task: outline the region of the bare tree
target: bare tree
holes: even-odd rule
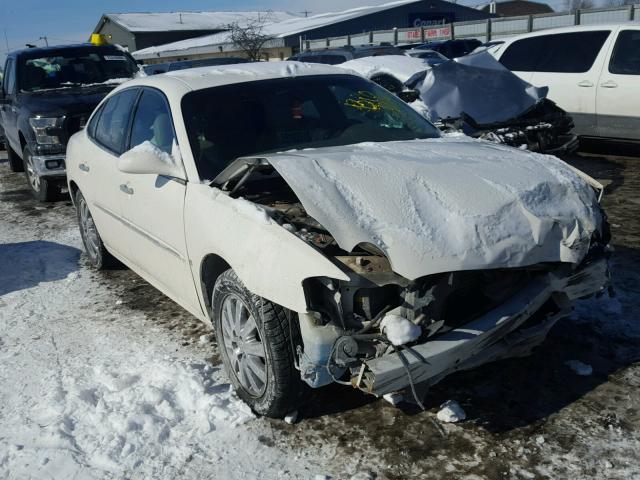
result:
[[[594,8],[594,0],[563,0],[563,4],[565,11],[573,11],[581,9],[587,9]]]
[[[227,28],[230,34],[230,38],[235,47],[244,52],[250,60],[257,61],[261,59],[262,50],[265,44],[273,38],[273,36],[265,32],[265,26],[271,22],[271,12],[265,12],[264,14],[260,14],[255,18],[247,20],[243,22],[234,22],[228,25]]]

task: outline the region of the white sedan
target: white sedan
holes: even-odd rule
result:
[[[68,149],[68,178],[88,259],[98,269],[120,260],[204,322],[213,323],[224,365],[237,393],[256,413],[280,418],[301,404],[305,384],[317,388],[337,380],[376,395],[407,390],[415,395],[415,384],[433,384],[451,372],[512,355],[522,355],[541,342],[552,325],[569,311],[571,300],[601,291],[608,281],[606,254],[607,223],[598,203],[598,183],[556,159],[463,137],[443,138],[435,127],[393,95],[368,80],[333,67],[286,62],[278,64],[263,63],[188,70],[131,81],[118,88],[97,107],[84,130],[71,137]]]

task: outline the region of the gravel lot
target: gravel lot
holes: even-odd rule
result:
[[[254,418],[225,440],[243,441],[243,456],[221,445],[219,451],[198,451],[197,444],[188,446],[195,454],[167,460],[162,449],[139,460],[150,467],[141,471],[135,463],[126,472],[92,463],[86,467],[93,477],[165,478],[169,474],[189,478],[205,478],[225,474],[232,478],[313,478],[318,473],[336,478],[423,479],[556,479],[561,478],[640,479],[640,290],[640,158],[581,154],[567,160],[608,185],[603,202],[613,228],[615,251],[612,260],[616,296],[581,301],[570,319],[560,322],[530,358],[507,360],[452,376],[430,390],[425,400],[425,413],[408,403],[395,408],[385,402],[339,386],[319,390],[301,412],[297,424]],[[187,313],[127,269],[99,273],[88,271],[81,256],[75,273],[85,280],[84,329],[100,329],[105,322],[126,327],[129,340],[145,345],[164,347],[170,341],[176,357],[195,360],[214,368],[218,363],[213,342],[200,340],[210,332]],[[45,287],[49,281],[67,282],[67,272],[40,281],[11,268],[17,258],[6,249],[9,242],[32,240],[80,247],[73,208],[68,200],[44,205],[31,200],[23,176],[9,173],[4,152],[0,156],[0,279],[27,283],[21,287],[44,304],[60,305],[60,290]],[[0,423],[0,448],[13,448],[11,455],[0,454],[0,478],[22,478],[17,474],[23,466],[22,448],[7,428],[17,411],[1,407],[9,395],[7,385],[19,385],[25,392],[39,389],[38,371],[25,377],[3,366],[4,359],[25,354],[15,339],[16,322],[29,320],[34,308],[27,301],[13,302],[14,292],[0,290]],[[449,398],[460,402],[467,414],[467,421],[457,424],[441,424],[434,418],[439,406]],[[594,367],[591,376],[578,376],[564,364],[570,360],[579,360]],[[57,312],[56,320],[62,323],[77,317],[77,312]],[[39,476],[63,478],[42,466]],[[241,466],[242,460],[256,454],[250,468]],[[35,261],[34,275],[47,269]],[[42,259],[52,258],[52,252],[44,252]],[[74,351],[66,350],[65,356],[73,358]],[[29,342],[42,342],[36,334]],[[153,348],[148,368],[153,367]]]

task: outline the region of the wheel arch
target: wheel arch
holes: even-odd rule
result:
[[[80,190],[79,187],[74,180],[70,180],[69,183],[69,194],[72,202],[75,206],[76,200],[75,200],[77,192]]]
[[[206,254],[201,263],[199,275],[200,279],[200,285],[206,308],[210,318],[213,320],[211,299],[215,282],[222,273],[231,268],[228,262],[218,254]]]

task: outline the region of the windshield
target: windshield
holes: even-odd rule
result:
[[[285,78],[228,85],[188,93],[182,100],[182,110],[193,153],[201,178],[211,180],[237,157],[272,152],[354,144],[365,142],[381,142],[440,137],[438,130],[430,123],[397,97],[371,82],[359,77],[348,75],[324,75],[317,76]]]
[[[117,80],[132,78],[137,71],[137,66],[128,56],[118,50],[80,49],[72,49],[74,50],[54,52],[48,56],[26,59],[22,65],[20,75],[20,90],[27,92],[104,83],[118,83]]]

